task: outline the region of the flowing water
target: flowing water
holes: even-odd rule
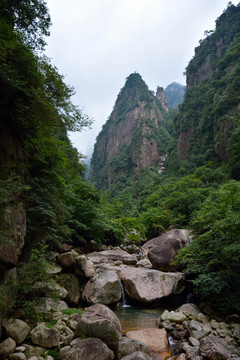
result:
[[[117,307],[114,311],[120,322],[122,326],[122,332],[125,333],[128,331],[138,330],[146,328],[156,328],[158,327],[156,322],[159,317],[160,317],[164,310],[164,309],[149,309],[133,307],[129,306],[127,308],[126,305],[122,307]]]

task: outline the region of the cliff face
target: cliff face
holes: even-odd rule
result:
[[[0,124],[0,168],[1,197],[0,216],[0,228],[2,236],[0,247],[0,270],[1,274],[6,270],[16,266],[20,254],[23,247],[26,233],[26,215],[24,203],[22,196],[23,170],[24,157],[20,141],[16,138],[13,130],[9,128],[5,122],[1,119]]]
[[[164,117],[167,106],[166,102],[162,101],[163,97],[158,100],[148,88],[139,74],[135,73],[129,76],[124,87],[119,94],[110,118],[104,126],[97,138],[91,163],[90,178],[98,187],[102,188],[106,187],[116,180],[116,175],[137,175],[138,170],[150,167],[157,169],[160,164],[160,157],[167,152],[167,146],[170,136],[166,128]]]
[[[200,44],[195,50],[195,56],[190,62],[186,70],[187,82],[187,90],[185,96],[185,100],[180,107],[180,112],[176,120],[177,140],[177,147],[182,158],[193,162],[197,165],[200,165],[207,161],[215,161],[228,162],[231,158],[232,149],[231,148],[232,137],[238,126],[237,119],[239,115],[239,86],[240,82],[239,69],[239,61],[240,41],[240,6],[229,5],[222,15],[216,20],[216,30],[207,33],[207,38],[200,42]]]

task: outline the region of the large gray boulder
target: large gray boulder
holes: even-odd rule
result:
[[[60,360],[96,360],[114,360],[114,353],[107,346],[104,342],[97,338],[90,338],[82,340],[78,338],[71,342],[70,346],[66,350],[63,348],[59,355]]]
[[[57,346],[60,340],[60,331],[55,328],[47,328],[43,323],[39,323],[36,327],[32,329],[31,334],[30,332],[32,342],[36,345],[47,348],[51,348]]]
[[[231,352],[223,342],[217,337],[213,335],[212,335],[205,337],[200,340],[200,355],[204,357],[204,359],[213,360],[227,360],[231,358]]]
[[[120,272],[119,276],[122,280],[125,291],[129,298],[138,303],[147,304],[161,301],[162,300],[170,295],[175,295],[180,293],[184,288],[183,281],[184,283],[184,274],[178,272],[174,273],[166,273],[155,270],[143,268],[138,268],[128,267]]]
[[[15,340],[17,344],[21,344],[25,339],[29,333],[30,332],[30,328],[27,323],[19,319],[15,319],[11,318],[9,319],[5,319],[3,320],[2,325],[5,329],[6,330],[6,334],[14,340]]]
[[[109,262],[109,260],[116,261],[122,261],[123,264],[130,265],[134,265],[136,264],[138,260],[136,256],[132,255],[127,252],[123,250],[114,249],[112,250],[107,250],[98,252],[90,253],[87,258],[95,264],[98,264],[104,262]]]
[[[90,280],[89,280],[84,289],[82,295],[82,299],[86,302],[90,304],[102,304],[106,305],[115,304],[120,301],[121,297],[121,282],[117,274],[113,271],[106,271],[108,272],[101,273],[96,276]]]
[[[75,330],[75,336],[80,338],[83,334],[88,337],[93,337],[101,339],[104,342],[111,348],[115,348],[119,340],[121,340],[121,325],[118,319],[114,313],[107,306],[100,304],[95,304],[86,309],[82,315]]]
[[[189,230],[179,229],[175,229],[161,235],[160,236],[150,240],[143,245],[143,250],[148,253],[148,257],[154,268],[161,271],[177,271],[183,269],[182,264],[173,265],[172,263],[175,259],[180,249],[184,248],[185,246],[189,244],[191,239]]]
[[[9,337],[7,339],[0,343],[0,359],[3,360],[8,358],[14,351],[16,347],[16,343],[13,339]]]

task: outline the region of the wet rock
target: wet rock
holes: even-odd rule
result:
[[[190,234],[189,230],[179,229],[175,229],[163,234],[156,238],[150,240],[142,246],[144,250],[148,251],[148,257],[153,266],[153,268],[162,271],[173,271],[180,270],[184,267],[180,264],[172,264],[173,260],[174,261],[179,250],[183,248],[190,243]]]
[[[87,339],[76,339],[72,341],[71,346],[67,347],[64,352],[62,350],[59,356],[61,360],[98,360],[114,360],[114,353],[107,346],[104,342],[97,338],[89,338]]]
[[[55,328],[47,328],[43,323],[39,323],[35,328],[34,327],[30,334],[32,342],[37,345],[40,345],[41,347],[50,348],[57,346],[59,342],[60,338],[60,331]]]
[[[168,359],[171,355],[171,351],[170,347],[166,330],[164,329],[147,328],[147,329],[140,330],[136,331],[130,331],[126,333],[126,336],[131,339],[137,340],[142,342],[148,347],[150,356],[155,359],[158,359],[160,356],[162,360]]]
[[[200,355],[207,359],[212,360],[229,360],[231,357],[231,352],[227,347],[218,337],[211,335],[200,340]]]
[[[84,335],[88,337],[92,337],[99,338],[104,342],[111,348],[115,348],[119,340],[121,340],[121,325],[118,319],[111,309],[104,305],[100,304],[95,304],[86,309],[82,315],[78,323],[75,333],[76,337]]]
[[[106,305],[115,304],[120,301],[122,295],[121,288],[121,282],[117,274],[113,271],[106,271],[108,272],[101,273],[96,276],[90,280],[89,280],[84,289],[82,295],[82,299],[86,302],[90,304],[97,304],[97,303]]]
[[[12,318],[3,320],[2,324],[6,331],[6,334],[10,337],[15,340],[17,344],[21,344],[25,339],[29,333],[30,332],[30,328],[27,323],[19,319],[10,319]]]
[[[10,337],[0,343],[0,359],[3,360],[9,357],[14,351],[16,347],[16,342],[12,339]]]
[[[184,279],[184,274],[180,273],[165,273],[155,270],[148,269],[142,268],[137,268],[129,267],[123,270],[118,274],[122,281],[125,291],[129,298],[137,302],[146,304],[156,302],[170,295],[177,294],[183,290],[182,284]]]
[[[140,341],[135,340],[126,338],[123,338],[123,339],[119,341],[117,353],[117,360],[121,360],[123,357],[131,354],[135,352],[140,352],[144,353],[149,354],[149,351],[146,345]]]

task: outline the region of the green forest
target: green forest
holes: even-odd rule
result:
[[[155,165],[132,171],[134,165],[130,158],[131,148],[124,147],[113,160],[114,181],[106,185],[105,173],[110,165],[106,164],[100,177],[92,175],[87,181],[84,158],[72,145],[67,131],[81,131],[82,127],[91,127],[91,120],[71,101],[75,90],[66,84],[63,77],[44,53],[51,20],[46,4],[41,0],[2,0],[0,6],[0,149],[0,268],[2,272],[10,269],[9,261],[4,259],[7,252],[17,244],[19,274],[17,288],[19,292],[18,300],[12,306],[29,303],[29,287],[33,280],[44,279],[46,264],[51,261],[50,251],[60,251],[62,244],[69,244],[87,251],[93,239],[97,249],[104,245],[118,246],[126,236],[140,244],[174,228],[191,229],[193,238],[192,243],[180,252],[177,260],[185,265],[185,271],[194,287],[194,291],[200,300],[211,300],[215,307],[226,313],[240,312],[240,231],[240,61],[240,6],[230,5],[216,21],[216,30],[205,38],[195,51],[195,56],[189,63],[186,70],[189,81],[184,101],[178,108],[165,113],[146,86],[143,90],[146,96],[138,100],[147,103],[149,108],[158,106],[164,117],[160,122],[158,133],[154,132],[154,138],[163,154],[168,153],[163,172],[159,173]],[[132,94],[125,103],[119,94],[121,110],[115,118],[115,123],[107,122],[102,131],[116,125],[126,113],[136,106],[133,100],[144,82],[138,80],[127,83]],[[6,301],[7,289],[2,287],[0,293],[0,305]],[[143,134],[134,132],[136,143]],[[144,124],[151,128],[152,124],[146,118]],[[204,66],[211,70],[204,73]]]

